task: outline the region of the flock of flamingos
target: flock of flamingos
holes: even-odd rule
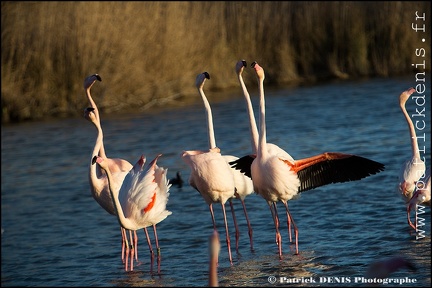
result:
[[[232,200],[237,198],[241,201],[247,222],[251,248],[253,251],[253,233],[244,201],[246,196],[255,193],[261,195],[267,203],[274,222],[276,242],[278,246],[279,259],[282,259],[282,238],[279,229],[279,217],[276,203],[282,202],[286,211],[289,239],[292,243],[292,231],[295,239],[295,254],[299,254],[298,241],[298,229],[288,207],[288,201],[294,199],[302,192],[328,184],[359,180],[384,170],[384,165],[360,156],[337,152],[327,152],[302,159],[294,159],[284,150],[275,144],[267,143],[266,136],[264,84],[265,70],[255,61],[251,66],[255,71],[259,89],[260,99],[258,129],[249,94],[242,77],[242,72],[247,66],[246,61],[242,60],[236,63],[236,73],[245,98],[249,119],[251,150],[242,157],[222,154],[216,143],[211,108],[203,90],[205,81],[211,78],[208,72],[198,74],[195,84],[206,109],[209,147],[202,150],[186,150],[180,155],[190,169],[189,184],[199,192],[209,207],[214,229],[211,239],[209,285],[214,286],[218,284],[216,274],[220,244],[212,205],[217,202],[222,206],[229,259],[232,266],[231,244],[228,228],[225,205],[228,201],[233,210]],[[156,225],[173,213],[166,208],[172,183],[167,178],[167,169],[156,165],[161,153],[145,165],[147,159],[142,155],[133,165],[125,159],[107,157],[105,151],[99,111],[90,93],[91,88],[95,82],[102,80],[98,73],[85,78],[84,86],[89,105],[83,116],[97,128],[97,138],[91,156],[89,168],[89,181],[92,196],[108,213],[117,217],[122,235],[122,251],[121,256],[126,271],[133,270],[134,260],[138,260],[138,241],[137,230],[144,229],[151,256],[151,267],[153,267],[155,254],[153,250],[147,228],[152,227],[155,238],[158,273],[160,269],[160,251],[157,235]],[[408,223],[413,229],[417,228],[410,218],[410,210],[417,210],[417,204],[430,205],[430,167],[426,172],[426,166],[418,147],[414,125],[404,105],[416,89],[410,88],[400,94],[399,104],[408,124],[412,143],[412,156],[402,166],[398,187],[401,196],[406,203]],[[236,248],[238,248],[238,233],[236,234]],[[234,225],[237,232],[237,224],[234,216]]]

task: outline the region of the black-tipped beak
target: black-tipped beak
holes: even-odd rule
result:
[[[203,72],[203,73],[205,76],[205,78],[210,79],[210,76],[208,72]]]
[[[242,60],[243,67],[247,67],[247,62],[244,60]]]
[[[97,157],[98,156],[94,156],[92,160],[92,165],[94,165],[96,163]]]
[[[93,111],[96,110],[92,107],[88,107],[87,106],[86,111]]]
[[[93,75],[98,79],[96,80],[102,81],[101,77],[97,74]]]
[[[257,63],[255,60],[252,64],[251,62],[251,67],[254,68],[254,67]]]

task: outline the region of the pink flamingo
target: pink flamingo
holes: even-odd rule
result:
[[[419,179],[416,184],[417,187],[407,205],[407,213],[408,223],[413,229],[417,231],[417,205],[431,206],[431,173],[430,168],[426,171],[425,177],[423,182]],[[415,225],[411,222],[410,213],[413,208],[415,212]]]
[[[90,93],[92,85],[97,81],[95,80],[102,81],[101,77],[96,73],[85,78],[84,83],[84,87],[90,106],[84,112],[84,118],[94,124],[98,132],[97,139],[93,150],[92,155],[98,155],[106,159],[117,185],[120,186],[125,176],[133,167],[128,161],[120,158],[107,158],[103,142],[103,132],[101,127],[100,116],[98,108]],[[107,211],[110,215],[115,215],[115,211],[108,185],[108,180],[104,171],[95,165],[89,164],[89,179],[92,195],[99,205]],[[126,231],[121,226],[122,244],[122,261],[125,262],[125,253],[129,254],[129,243],[127,242]],[[134,241],[130,242],[134,250],[135,258],[138,261],[138,237],[135,230],[133,231],[134,235],[129,237]],[[148,232],[146,227],[143,232],[145,232],[151,256],[151,260],[153,264],[154,254]]]
[[[112,159],[107,157],[105,151],[103,141],[103,134],[101,126],[99,111],[96,104],[93,99],[90,92],[93,85],[97,80],[102,81],[101,77],[96,73],[85,78],[84,83],[84,89],[90,105],[90,107],[84,110],[84,118],[94,124],[98,132],[97,139],[92,154],[92,156],[96,154],[106,159],[110,166],[112,173],[114,173],[117,185],[121,184],[126,174],[133,166],[126,160],[118,158]],[[91,193],[93,197],[101,207],[111,215],[115,215],[115,210],[108,187],[108,181],[104,172],[90,162],[89,169],[89,181],[91,189]],[[122,261],[124,261],[125,253],[125,247],[129,252],[129,245],[126,245],[125,231],[121,226],[122,244]],[[135,249],[137,249],[137,244],[136,246],[137,239],[135,234]]]
[[[426,168],[425,164],[420,155],[415,128],[411,119],[406,109],[405,105],[410,96],[415,92],[415,88],[409,88],[401,93],[399,97],[399,102],[400,108],[404,115],[408,125],[410,134],[412,154],[411,158],[406,161],[402,167],[399,176],[399,181],[398,188],[399,192],[406,203],[410,201],[416,187],[416,182],[424,175]]]
[[[235,187],[235,192],[233,197],[228,200],[230,205],[234,223],[236,240],[236,250],[238,253],[239,239],[239,230],[236,219],[235,212],[233,204],[232,199],[239,199],[242,205],[244,213],[248,228],[248,233],[250,240],[250,247],[253,252],[253,232],[248,215],[245,203],[244,201],[247,196],[253,193],[253,184],[251,179],[243,174],[238,170],[234,168],[230,167],[232,174],[233,172]],[[212,114],[211,107],[205,94],[203,90],[204,84],[206,79],[211,79],[207,71],[197,76],[196,86],[205,106],[207,116],[209,143],[210,149],[218,147],[216,145],[213,126]],[[231,155],[222,155],[227,163],[240,159],[238,157]]]
[[[318,155],[303,159],[295,160],[287,153],[283,150],[275,145],[268,145],[266,139],[265,108],[264,88],[263,84],[265,76],[264,71],[259,64],[253,61],[252,66],[255,70],[258,82],[260,94],[260,127],[257,152],[256,155],[247,155],[231,163],[233,166],[252,178],[255,192],[261,195],[267,202],[271,211],[276,231],[276,243],[278,244],[280,260],[282,257],[282,239],[279,230],[279,219],[276,206],[276,202],[280,201],[284,204],[288,220],[288,223],[292,222],[295,235],[296,254],[298,254],[298,229],[289,211],[287,202],[298,197],[300,192],[312,189],[326,184],[358,180],[384,170],[384,165],[380,163],[358,156],[349,154],[330,152],[323,153]]]
[[[209,206],[210,211],[213,223],[214,230],[217,230],[213,209],[213,203],[221,203],[224,219],[226,236],[229,259],[232,266],[232,258],[228,228],[225,207],[225,203],[235,196],[235,185],[234,176],[231,168],[228,164],[227,160],[221,155],[220,150],[216,145],[213,129],[213,123],[211,109],[206,97],[202,92],[202,88],[206,79],[210,78],[209,73],[205,72],[200,74],[196,78],[196,86],[199,91],[205,106],[207,114],[208,136],[210,149],[207,151],[194,150],[184,151],[181,156],[183,160],[190,168],[189,184],[199,192]]]
[[[119,223],[125,230],[134,231],[151,226],[155,229],[155,239],[158,252],[160,251],[155,225],[173,213],[165,209],[168,201],[170,184],[167,179],[167,170],[156,165],[158,158],[163,154],[159,154],[155,159],[151,161],[144,171],[143,167],[146,159],[142,156],[125,177],[123,182],[119,188],[114,177],[110,170],[110,166],[106,159],[99,156],[94,156],[92,163],[96,163],[105,171],[107,176],[109,189]],[[133,271],[134,249],[131,249],[130,270]],[[128,271],[128,258],[126,255],[125,270]],[[160,270],[160,261],[158,267]]]

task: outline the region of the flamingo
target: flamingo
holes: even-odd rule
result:
[[[399,176],[399,180],[398,189],[404,201],[407,203],[409,202],[413,194],[416,187],[416,182],[424,175],[426,168],[425,164],[420,155],[415,129],[412,121],[406,109],[405,105],[407,101],[410,97],[415,91],[415,89],[411,87],[400,94],[399,99],[399,106],[403,113],[408,125],[410,134],[412,154],[411,158],[406,161],[401,168]]]
[[[419,184],[421,180],[416,183],[417,188],[407,205],[407,213],[408,223],[413,229],[417,231],[417,205],[431,206],[431,172],[429,168],[426,172],[425,179],[423,180],[419,189]],[[411,222],[410,213],[413,208],[415,212],[415,219],[416,217],[415,225]]]
[[[103,141],[100,146],[99,155],[107,160],[110,165],[110,169],[112,173],[119,172],[128,172],[132,168],[132,164],[128,161],[124,159],[118,158],[107,158],[106,154]],[[102,81],[101,77],[97,74],[93,74],[85,78],[84,85],[85,91],[91,108],[93,108],[93,112],[97,121],[97,122],[92,124],[96,124],[101,128],[100,116],[99,111],[96,104],[93,99],[90,92],[91,88],[96,81]]]
[[[220,244],[219,235],[217,231],[218,230],[213,230],[213,232],[209,238],[209,256],[210,260],[209,265],[209,279],[208,286],[211,287],[218,287],[218,276],[217,274],[218,258],[220,250]]]
[[[101,77],[96,73],[85,78],[84,83],[85,92],[90,106],[84,112],[84,118],[91,122],[96,127],[98,134],[96,142],[93,151],[91,155],[97,154],[106,159],[110,166],[112,172],[116,177],[116,185],[121,184],[126,174],[133,166],[126,160],[118,158],[111,159],[106,156],[103,141],[103,134],[100,121],[100,117],[98,108],[91,95],[91,88],[96,81],[102,81]],[[111,215],[115,215],[115,210],[108,187],[108,181],[104,172],[90,163],[89,168],[89,181],[91,189],[91,193],[93,197],[101,207]],[[126,246],[125,230],[121,227],[122,243],[122,261],[124,261],[125,253],[125,247],[128,252],[129,250],[129,245]],[[137,235],[134,235],[134,240],[136,252],[135,254],[137,258]]]
[[[101,77],[96,73],[85,78],[84,83],[85,92],[90,106],[84,112],[84,118],[91,122],[96,127],[98,134],[96,142],[91,156],[96,154],[106,159],[112,173],[115,177],[116,185],[120,185],[124,179],[125,175],[133,168],[132,164],[126,160],[119,158],[108,158],[106,154],[103,142],[103,132],[101,126],[99,110],[91,95],[91,88],[96,81],[102,81]],[[104,171],[90,162],[89,169],[89,179],[92,195],[99,205],[107,211],[110,215],[115,215],[115,211],[108,185],[108,180]],[[125,253],[129,253],[129,244],[127,241],[125,229],[120,226],[122,238],[122,260],[124,263]],[[138,260],[138,237],[135,230],[133,231],[134,235],[130,237],[133,239],[132,246],[134,249],[135,259]],[[153,264],[154,255],[147,229],[147,228],[144,229],[149,247],[152,262]]]
[[[220,150],[216,145],[214,136],[212,115],[210,106],[202,90],[205,80],[210,78],[210,75],[206,72],[199,74],[196,78],[196,86],[203,100],[207,115],[209,150],[205,151],[197,150],[191,150],[183,151],[181,156],[184,162],[189,166],[190,170],[189,184],[199,192],[209,207],[210,212],[212,219],[214,230],[217,230],[213,209],[213,203],[220,203],[222,207],[226,234],[226,240],[229,258],[231,265],[233,264],[230,243],[225,207],[225,203],[235,197],[235,181],[233,171],[229,165],[226,158],[220,154]]]
[[[253,232],[248,215],[245,203],[245,197],[253,193],[253,184],[251,179],[243,174],[238,170],[234,168],[230,167],[232,173],[233,173],[235,185],[235,190],[234,197],[230,198],[229,201],[234,223],[236,240],[236,250],[238,253],[239,239],[239,231],[237,223],[233,204],[232,199],[239,199],[242,205],[244,213],[248,228],[248,232],[250,243],[251,250],[253,251]],[[208,127],[209,143],[210,149],[217,147],[216,145],[214,133],[212,116],[211,107],[203,90],[204,84],[206,79],[211,79],[207,71],[197,76],[196,86],[201,97],[204,103],[208,120]],[[222,155],[223,157],[228,163],[236,160],[240,158],[233,155]]]
[[[114,176],[110,170],[110,166],[106,159],[97,155],[93,157],[92,164],[96,163],[106,172],[109,190],[115,208],[118,221],[123,228],[130,231],[134,231],[151,226],[155,229],[155,240],[158,251],[160,251],[156,231],[156,224],[167,218],[167,217],[173,213],[165,208],[168,201],[170,184],[167,179],[167,169],[157,166],[157,160],[163,154],[159,154],[150,162],[146,169],[143,169],[146,159],[143,155],[126,175],[123,182],[120,187],[117,186]],[[131,249],[130,271],[133,271],[133,258],[134,250]],[[125,265],[125,270],[128,271],[128,258],[126,258]]]
[[[369,159],[354,155],[335,152],[327,152],[300,160],[295,160],[286,152],[275,145],[268,145],[266,139],[265,106],[265,102],[263,82],[265,77],[264,70],[256,61],[252,65],[256,73],[260,94],[260,127],[257,151],[256,155],[248,155],[230,163],[235,168],[252,178],[254,191],[263,197],[268,203],[274,221],[276,233],[276,240],[279,250],[279,258],[282,259],[282,238],[279,231],[279,220],[276,203],[280,201],[285,205],[288,223],[292,222],[295,238],[296,255],[298,255],[298,229],[288,209],[288,201],[297,198],[300,192],[312,189],[326,184],[358,180],[384,170],[384,165]]]
[[[253,232],[248,215],[244,199],[249,195],[253,193],[253,184],[251,179],[243,174],[238,170],[234,168],[230,167],[232,173],[234,177],[235,189],[234,197],[230,198],[229,202],[232,213],[235,228],[236,244],[236,250],[238,253],[239,239],[239,231],[237,223],[233,204],[232,199],[239,199],[242,205],[244,213],[248,228],[248,232],[250,243],[251,250],[253,251]],[[202,76],[198,75],[196,85],[199,93],[204,103],[209,124],[208,127],[209,143],[210,149],[217,147],[215,142],[215,138],[214,134],[211,108],[206,96],[203,90],[205,79],[210,79],[210,75],[205,71]],[[225,160],[229,163],[238,159],[238,157],[231,155],[222,155]]]

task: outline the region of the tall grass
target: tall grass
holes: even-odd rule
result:
[[[87,103],[82,85],[85,77],[98,72],[104,80],[93,88],[95,100],[105,113],[126,111],[185,102],[197,98],[194,83],[197,74],[207,70],[213,78],[207,89],[221,90],[239,86],[233,69],[237,60],[259,61],[266,69],[266,85],[283,85],[335,78],[348,78],[403,75],[413,72],[411,63],[416,63],[415,49],[423,47],[428,51],[425,60],[430,64],[430,2],[399,2],[395,1],[375,2],[346,1],[312,2],[267,1],[239,2],[233,1],[205,2],[2,2],[1,31],[2,123],[42,119],[48,117],[69,117],[81,114]],[[427,33],[416,33],[410,28],[415,19],[415,11],[426,14]],[[255,88],[254,76],[246,74],[246,83]],[[420,42],[423,37],[429,40],[425,43]]]

